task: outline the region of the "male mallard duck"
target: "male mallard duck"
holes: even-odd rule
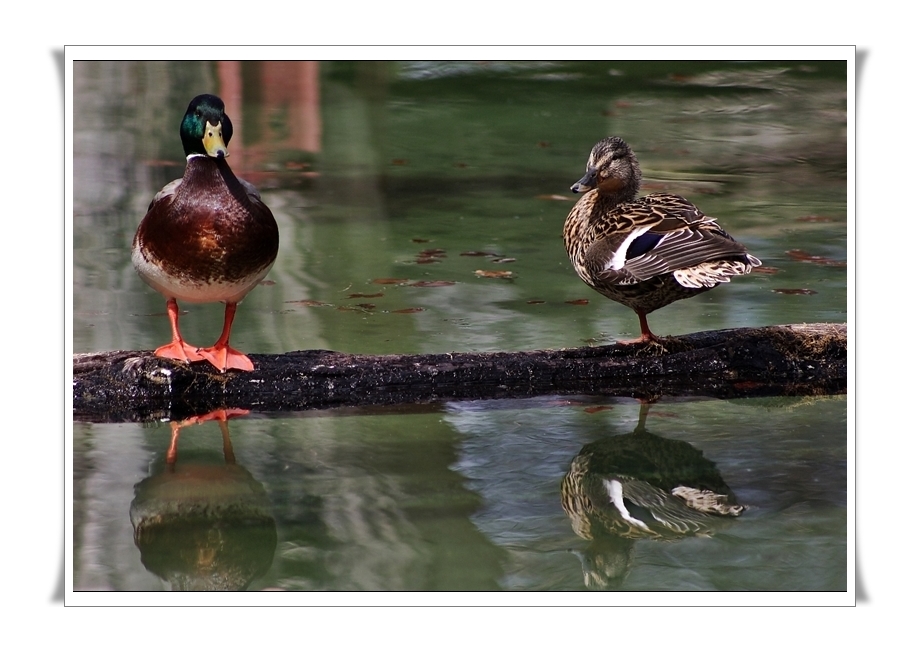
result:
[[[190,103],[180,126],[180,134],[188,163],[183,177],[168,184],[155,196],[137,230],[132,246],[132,261],[141,278],[165,297],[172,330],[172,342],[155,350],[157,356],[187,361],[207,360],[221,371],[229,369],[254,370],[253,364],[246,355],[230,347],[229,337],[237,305],[267,274],[277,255],[279,243],[278,227],[271,212],[262,202],[258,191],[250,184],[235,177],[226,160],[233,127],[220,98],[208,94],[196,96]],[[222,302],[226,304],[223,331],[213,347],[201,349],[186,343],[179,333],[177,300],[198,303]]]
[[[749,273],[761,263],[719,226],[714,218],[708,217],[685,198],[672,194],[658,193],[638,198],[641,174],[637,159],[628,145],[619,137],[608,137],[597,143],[590,152],[585,175],[571,187],[573,192],[586,192],[569,213],[564,226],[564,243],[575,270],[583,281],[606,297],[632,308],[640,318],[641,341],[657,340],[647,325],[647,314],[671,303],[706,291],[736,275]]]

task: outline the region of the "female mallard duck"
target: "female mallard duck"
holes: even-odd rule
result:
[[[226,161],[233,127],[220,98],[208,94],[196,96],[190,103],[180,126],[180,134],[188,163],[183,177],[168,184],[155,196],[137,230],[132,246],[132,261],[141,278],[165,297],[172,330],[172,342],[156,349],[155,355],[189,362],[206,360],[222,371],[229,369],[254,370],[250,358],[229,346],[229,337],[237,305],[267,274],[277,255],[279,243],[278,227],[271,212],[262,202],[258,191],[250,184],[236,178]],[[197,303],[222,302],[226,304],[223,331],[213,347],[198,348],[184,341],[179,332],[177,300]]]
[[[597,143],[590,153],[585,176],[571,187],[573,192],[586,192],[569,214],[564,225],[564,242],[573,266],[582,280],[601,294],[634,310],[639,317],[642,342],[659,339],[648,328],[647,314],[671,303],[706,291],[736,275],[746,274],[762,263],[718,226],[715,219],[705,215],[686,199],[673,194],[659,193],[637,198],[641,180],[641,172],[636,158],[629,146],[619,137],[608,137]]]
[[[725,524],[727,516],[738,516],[745,510],[721,477],[715,465],[689,443],[660,437],[646,431],[643,418],[633,433],[605,438],[585,445],[574,459],[561,485],[562,505],[571,520],[574,531],[584,539],[593,539],[595,529],[627,538],[674,539],[690,536],[707,536]]]
[[[576,535],[589,542],[585,550],[576,553],[581,561],[586,585],[593,588],[611,588],[620,585],[628,574],[633,558],[633,542],[640,540],[673,541],[692,536],[708,537],[727,526],[745,510],[721,476],[715,464],[689,443],[652,434],[644,428],[649,404],[642,404],[638,425],[632,433],[606,437],[584,445],[573,461],[561,484],[561,502]]]

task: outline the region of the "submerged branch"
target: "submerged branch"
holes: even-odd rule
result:
[[[206,361],[187,364],[154,357],[150,351],[119,351],[73,355],[74,419],[85,421],[142,421],[165,418],[178,419],[223,407],[265,411],[292,411],[348,406],[430,403],[439,401],[504,398],[556,394],[601,394],[652,399],[662,396],[705,396],[723,398],[755,396],[836,394],[846,392],[847,362],[847,324],[806,324],[702,332],[663,339],[661,344],[620,344],[545,351],[372,356],[313,350],[280,354],[250,354],[256,371],[219,373]]]

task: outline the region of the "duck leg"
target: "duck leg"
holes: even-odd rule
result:
[[[225,310],[225,318],[223,330],[217,342],[211,347],[204,349],[198,349],[198,354],[210,362],[219,370],[223,372],[229,369],[238,369],[246,371],[254,371],[254,365],[246,355],[230,347],[229,342],[230,333],[236,310],[237,304],[227,302]]]
[[[175,298],[170,298],[167,302],[167,312],[170,322],[172,330],[172,339],[171,343],[157,348],[154,353],[156,356],[189,362],[205,360],[198,352],[197,348],[185,342],[182,338],[178,328],[179,309]]]
[[[166,462],[173,471],[178,455],[178,442],[181,428],[191,425],[203,423],[212,420],[217,420],[221,429],[223,441],[223,447],[225,462],[229,465],[236,463],[230,440],[229,428],[227,424],[228,419],[249,414],[250,410],[237,408],[219,408],[204,415],[191,417],[180,422],[170,421],[171,433],[170,443],[166,455]]]
[[[178,451],[178,442],[180,431],[183,426],[183,424],[176,422],[170,422],[171,432],[171,437],[169,446],[166,455],[166,463],[170,468],[171,472],[174,468],[177,459]]]
[[[640,321],[641,334],[640,341],[656,341],[658,338],[650,330],[648,325],[646,312],[640,311],[636,311]]]
[[[627,340],[619,340],[618,343],[626,345],[656,342],[654,343],[660,343],[660,338],[652,333],[649,328],[646,314],[645,312],[634,309],[640,321],[641,336],[639,338]]]

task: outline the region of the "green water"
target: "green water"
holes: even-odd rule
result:
[[[232,341],[242,351],[262,353],[318,348],[360,353],[489,351],[571,347],[638,336],[634,313],[595,294],[574,275],[561,242],[562,223],[575,198],[567,188],[581,176],[590,147],[604,135],[621,135],[637,152],[648,190],[666,189],[689,197],[760,258],[769,273],[754,274],[650,315],[650,327],[660,334],[783,323],[847,320],[846,83],[845,63],[608,62],[261,64],[79,62],[74,67],[74,352],[156,348],[170,337],[163,299],[139,280],[130,263],[130,241],[153,193],[183,172],[178,123],[191,96],[207,91],[227,98],[238,89],[230,163],[238,175],[257,183],[282,232],[281,252],[265,284],[252,291],[238,311]],[[177,467],[202,469],[214,487],[248,487],[276,537],[243,536],[237,555],[252,569],[236,586],[290,589],[578,590],[592,559],[620,559],[614,588],[625,590],[846,590],[847,516],[846,398],[671,401],[652,406],[646,429],[657,436],[689,443],[713,463],[746,511],[706,537],[591,542],[578,536],[561,504],[560,483],[583,445],[634,431],[640,410],[634,402],[613,397],[546,397],[524,401],[477,402],[397,409],[251,415],[229,421],[236,469],[250,479],[239,485],[226,472],[220,429],[214,421],[182,429]],[[162,477],[171,428],[165,424],[75,424],[73,451],[73,588],[156,591],[182,585],[178,575],[157,575],[192,537],[168,539],[160,562],[136,544],[131,517],[146,500],[144,479]],[[183,334],[194,344],[209,345],[220,333],[222,306],[193,304],[182,317]],[[203,528],[204,539],[225,541],[256,517],[249,517]],[[198,568],[216,568],[217,543],[196,551]],[[512,279],[482,278],[476,271],[511,271]]]

